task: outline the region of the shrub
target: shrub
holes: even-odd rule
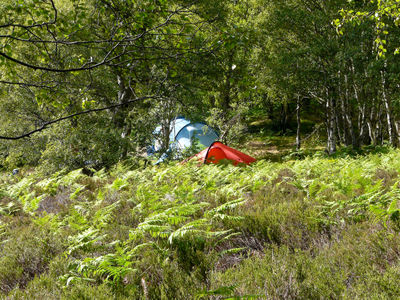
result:
[[[21,225],[13,228],[8,233],[8,239],[3,242],[0,251],[0,289],[2,293],[7,293],[15,287],[24,288],[30,280],[46,271],[50,262],[54,256],[62,251],[63,247],[62,237],[55,234],[48,228],[39,227],[32,224]]]
[[[391,150],[384,154],[373,154],[351,158],[307,157],[302,160],[273,163],[264,160],[243,168],[230,165],[198,165],[194,163],[146,167],[129,163],[119,164],[108,171],[92,171],[89,177],[80,170],[58,172],[50,176],[23,173],[20,177],[0,176],[1,189],[0,210],[0,288],[3,295],[13,298],[86,299],[130,298],[155,299],[185,299],[215,297],[251,297],[312,299],[317,298],[390,298],[399,293],[395,280],[399,277],[400,240],[397,233],[400,227],[398,201],[399,191],[400,151]]]
[[[355,224],[347,228],[328,242],[322,243],[317,247],[309,250],[291,249],[287,246],[272,245],[265,248],[262,257],[254,256],[244,260],[234,268],[223,271],[216,271],[212,273],[211,289],[216,289],[222,286],[235,286],[235,295],[239,296],[252,294],[261,295],[267,298],[293,298],[306,299],[345,298],[349,299],[360,298],[369,298],[373,295],[378,298],[390,298],[400,291],[398,286],[391,276],[399,279],[399,238],[381,230],[375,226]]]

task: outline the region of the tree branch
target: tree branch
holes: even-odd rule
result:
[[[44,85],[37,83],[18,82],[9,81],[1,80],[0,80],[0,84],[10,85],[14,85],[26,87],[33,87],[47,89],[53,89],[56,87],[52,86]]]
[[[78,68],[64,69],[60,69],[45,67],[38,66],[30,64],[27,63],[14,58],[0,51],[0,56],[4,56],[3,57],[20,65],[36,70],[40,70],[44,71],[62,73],[80,71],[84,71],[93,69],[106,64],[122,56],[123,54],[118,55],[114,57],[108,58],[114,51],[119,45],[119,43],[117,43],[105,56],[101,62],[94,64],[90,66],[85,66],[86,64],[83,66]]]
[[[111,109],[130,104],[136,102],[148,99],[155,99],[158,97],[154,96],[144,96],[146,97],[142,97],[129,100],[123,103],[115,104],[110,106],[99,108],[86,110],[81,112],[76,113],[66,116],[44,123],[41,127],[21,135],[13,137],[1,136],[0,135],[0,140],[17,140],[29,137],[35,133],[42,131],[51,125],[74,117],[92,113],[94,112],[98,112]]]

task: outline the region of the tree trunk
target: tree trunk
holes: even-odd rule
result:
[[[365,124],[365,104],[362,103],[359,94],[359,88],[358,88],[354,79],[355,77],[355,70],[354,66],[353,61],[354,60],[350,59],[350,70],[353,76],[353,79],[352,86],[354,94],[354,98],[355,98],[357,103],[356,107],[358,108],[357,131],[357,133],[355,132],[354,134],[357,147],[359,147],[363,144],[364,140],[365,130],[364,132]]]
[[[125,127],[122,134],[122,138],[124,142],[122,146],[123,148],[122,147],[121,159],[125,159],[127,156],[129,148],[129,141],[128,139],[131,133],[132,129],[132,127],[130,123],[127,123],[125,126]]]
[[[371,121],[372,120],[368,120],[367,123],[369,134],[369,136],[371,140],[371,144],[375,145],[373,146],[377,145],[376,132],[374,130],[373,125]]]
[[[341,144],[348,146],[348,140],[349,140],[348,136],[348,132],[346,126],[345,116],[343,106],[344,108],[344,103],[345,99],[344,95],[342,91],[341,73],[339,70],[338,75],[338,79],[339,77],[338,84],[338,101],[340,101],[340,105],[338,105],[337,109],[339,110],[340,108],[340,113],[336,113],[336,120],[338,133],[338,137]]]
[[[119,87],[117,98],[119,104],[122,104],[128,100],[127,90],[125,84],[124,79],[119,75],[117,75],[117,83]],[[116,108],[114,113],[113,120],[115,125],[120,128],[123,128],[125,123],[124,108],[125,107],[121,106]]]
[[[161,131],[162,136],[161,151],[163,153],[164,153],[169,149],[171,129],[171,125],[169,121],[170,120],[166,120],[162,123],[161,127],[162,133]]]
[[[348,76],[346,75],[344,76],[345,80],[345,97],[343,101],[342,102],[342,112],[344,120],[344,124],[345,122],[347,124],[347,128],[346,135],[350,134],[350,140],[352,141],[349,141],[349,137],[346,138],[346,145],[352,144],[353,148],[357,148],[359,147],[354,130],[353,124],[349,111],[349,93]]]
[[[384,103],[386,115],[387,127],[388,132],[389,142],[392,146],[396,146],[396,138],[394,134],[392,123],[392,119],[390,109],[390,104],[386,94],[386,85],[385,70],[381,71],[382,94],[382,98]],[[386,60],[384,64],[385,65],[385,69],[386,69]]]
[[[338,114],[336,112],[335,117],[336,128],[337,136],[337,143],[340,147],[341,144],[345,144],[345,143],[343,139],[342,131],[340,126],[341,124],[341,122],[340,122]]]
[[[234,55],[231,52],[228,59],[228,68],[223,88],[223,91],[221,97],[222,97],[220,105],[226,115],[228,115],[228,112],[230,108],[231,102],[231,92],[232,86],[231,81],[233,74],[233,70],[232,68]]]
[[[380,144],[383,145],[384,140],[383,129],[382,118],[379,118],[377,125],[377,140],[379,140]]]
[[[285,134],[287,130],[288,116],[289,116],[288,109],[287,101],[285,101],[282,103],[281,110],[281,128],[282,134]]]
[[[372,99],[371,108],[370,112],[369,117],[366,121],[368,127],[368,131],[371,142],[371,144],[376,145],[377,145],[377,135],[376,128],[378,127],[373,125],[376,124],[376,120],[375,115],[376,107],[374,99]],[[378,111],[378,115],[379,117],[379,113]]]
[[[299,151],[301,147],[301,138],[300,134],[301,124],[300,112],[301,106],[300,96],[298,96],[297,99],[296,113],[297,123],[296,140],[296,150]]]
[[[116,127],[122,129],[121,137],[123,141],[121,145],[121,159],[125,159],[127,155],[129,147],[129,143],[127,140],[131,132],[131,124],[128,123],[127,120],[128,111],[126,106],[121,106],[115,109],[113,120]],[[125,80],[121,75],[117,75],[117,83],[119,87],[118,95],[117,95],[119,104],[123,104],[130,100],[132,93],[129,87],[126,86]]]
[[[394,123],[396,131],[397,141],[397,145],[400,145],[400,126],[399,122],[400,123],[399,121],[395,121]]]
[[[327,89],[327,97],[328,99],[326,103],[327,113],[327,133],[328,137],[327,146],[327,151],[329,155],[334,154],[336,151],[336,118],[335,101],[334,101],[332,93],[330,93]]]
[[[351,135],[349,125],[347,121],[346,102],[346,98],[342,98],[341,100],[340,107],[341,121],[343,129],[342,133],[344,146],[345,145],[348,146],[353,143],[352,142],[351,139]]]

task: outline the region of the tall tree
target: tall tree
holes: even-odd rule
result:
[[[179,65],[180,60],[187,62],[197,55],[205,55],[211,51],[213,44],[201,34],[224,14],[224,3],[216,4],[209,1],[199,1],[194,4],[190,1],[166,0],[119,1],[97,0],[29,0],[25,1],[6,1],[1,4],[0,35],[0,60],[1,75],[0,82],[5,88],[11,87],[32,92],[30,98],[34,112],[28,119],[20,120],[10,113],[10,124],[14,124],[12,131],[4,127],[0,128],[0,139],[13,140],[28,137],[60,121],[71,119],[71,125],[76,127],[79,123],[77,117],[93,112],[102,111],[105,118],[110,118],[109,126],[120,139],[121,148],[119,150],[122,156],[126,156],[128,142],[123,140],[132,138],[132,134],[139,132],[133,126],[143,127],[132,119],[143,113],[140,107],[149,108],[155,102],[166,98],[166,91],[163,87],[165,80],[172,81],[176,71],[173,64]],[[165,76],[164,80],[159,80],[157,70],[161,70]],[[23,127],[18,126],[22,121]],[[108,111],[112,113],[104,115]]]

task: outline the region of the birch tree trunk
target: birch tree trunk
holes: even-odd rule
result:
[[[400,123],[399,121],[395,121],[394,123],[396,131],[397,141],[397,145],[400,145],[400,126],[399,122]]]
[[[345,97],[343,102],[342,100],[342,110],[343,116],[345,120],[345,123],[347,123],[347,127],[350,134],[351,142],[351,143],[354,149],[359,147],[358,142],[355,135],[353,124],[349,111],[349,93],[348,76],[346,75],[344,76],[345,80]]]
[[[389,100],[386,93],[386,85],[385,70],[383,70],[381,72],[382,96],[382,97],[385,108],[386,115],[387,127],[388,132],[389,142],[392,146],[396,146],[396,138],[394,134],[392,123],[392,119],[390,109],[390,105]],[[386,69],[386,60],[384,64],[385,69]]]
[[[334,101],[332,93],[329,93],[329,92],[328,88],[326,92],[327,99],[326,103],[327,113],[327,133],[328,137],[327,146],[327,151],[329,155],[334,154],[336,151],[336,118],[335,101]]]
[[[367,123],[368,131],[371,142],[371,144],[376,145],[377,145],[377,135],[378,135],[376,131],[376,115],[375,117],[376,111],[376,107],[374,99],[373,98],[371,105],[371,107],[369,117],[366,121]],[[375,127],[374,125],[375,123]]]

